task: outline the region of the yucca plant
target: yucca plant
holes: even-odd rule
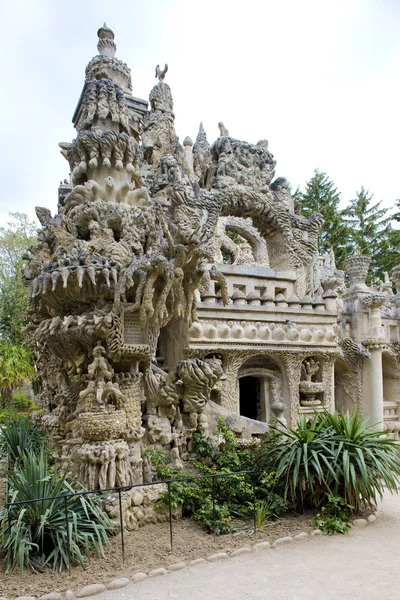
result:
[[[396,491],[400,477],[399,444],[373,428],[358,414],[326,414],[317,414],[308,422],[303,415],[298,419],[297,427],[293,429],[286,427],[275,428],[272,442],[266,450],[271,466],[283,482],[285,498],[289,498],[303,508],[308,505],[318,507],[323,504],[326,493],[342,497],[347,504],[353,506],[356,511],[363,505],[373,506],[382,494],[385,485],[392,492]]]
[[[335,495],[341,496],[347,504],[351,505],[357,510],[363,505],[373,507],[382,495],[385,487],[392,492],[397,492],[400,478],[399,443],[382,432],[377,430],[357,412],[351,415],[346,413],[331,414],[327,412],[324,416],[324,422],[332,431],[332,439],[335,445],[335,469],[337,476],[337,483],[334,487]]]
[[[15,464],[21,454],[24,454],[31,450],[38,452],[42,446],[47,445],[47,438],[37,429],[32,420],[27,416],[22,418],[9,418],[0,429],[0,454],[5,457],[9,456],[12,464]]]
[[[296,428],[290,428],[281,424],[279,428],[272,426],[273,436],[266,450],[267,459],[270,463],[270,470],[276,471],[277,477],[283,481],[285,499],[288,499],[302,507],[307,505],[320,506],[324,499],[325,493],[331,489],[332,483],[336,478],[336,474],[332,465],[335,455],[334,445],[330,439],[330,432],[320,414],[316,414],[309,422],[304,416],[300,416]]]
[[[21,455],[17,468],[9,476],[11,494],[10,501],[25,501],[40,498],[48,498],[38,502],[10,506],[8,515],[6,506],[0,512],[0,543],[5,552],[5,560],[6,572],[27,569],[35,571],[42,570],[47,566],[59,571],[77,564],[84,566],[92,550],[103,555],[103,547],[113,532],[113,525],[101,508],[99,499],[85,495],[76,495],[69,498],[57,497],[82,491],[76,482],[68,483],[66,471],[60,475],[54,467],[49,466],[47,452],[42,448],[38,454],[31,450]]]

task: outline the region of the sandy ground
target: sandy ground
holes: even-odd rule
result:
[[[268,550],[241,556],[224,561],[193,567],[128,586],[118,591],[110,591],[98,596],[99,600],[211,600],[271,599],[276,600],[362,600],[386,600],[400,598],[399,584],[400,580],[400,496],[387,495],[382,504],[378,521],[364,529],[354,528],[348,536],[323,537],[289,545],[276,550]]]
[[[192,520],[186,519],[173,522],[173,553],[170,552],[169,535],[169,523],[149,525],[133,532],[125,532],[125,562],[122,563],[120,535],[115,536],[105,547],[105,557],[92,556],[88,568],[75,567],[69,572],[24,573],[22,580],[18,573],[11,575],[5,575],[3,562],[0,556],[0,596],[5,596],[10,600],[22,595],[39,597],[49,592],[65,592],[68,588],[76,592],[86,585],[93,583],[108,583],[115,578],[132,575],[140,571],[147,572],[154,568],[165,567],[173,563],[194,559],[221,551],[229,551],[267,539],[271,542],[282,536],[293,535],[302,531],[312,532],[311,521],[314,515],[307,514],[295,517],[289,515],[276,522],[266,523],[255,536],[250,522],[243,531],[243,521],[236,524],[241,527],[241,531],[233,535],[217,536],[215,542],[212,535],[207,534],[201,525]]]

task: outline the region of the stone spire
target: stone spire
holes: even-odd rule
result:
[[[202,121],[199,127],[199,131],[197,135],[196,140],[194,144],[193,149],[194,170],[198,178],[201,179],[203,174],[203,169],[209,166],[211,162],[210,144],[208,142],[205,130]]]
[[[97,35],[99,39],[97,46],[99,54],[112,58],[115,56],[116,50],[116,45],[114,41],[114,33],[111,29],[107,27],[106,23],[104,23],[103,27],[99,28],[97,32]]]
[[[165,64],[163,71],[158,64],[154,73],[159,82],[154,86],[149,95],[150,111],[145,117],[141,138],[145,157],[150,164],[158,164],[162,155],[166,155],[171,154],[175,155],[183,152],[176,134],[174,124],[175,116],[173,110],[173,100],[170,86],[164,80],[169,66]]]

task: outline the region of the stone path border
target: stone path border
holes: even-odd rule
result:
[[[245,554],[273,549],[278,549],[294,542],[298,542],[321,536],[322,530],[315,530],[310,534],[302,532],[293,537],[289,536],[279,538],[271,544],[267,541],[257,543],[250,547],[245,547],[237,549],[229,553],[223,551],[211,555],[206,558],[200,558],[185,562],[175,563],[170,565],[166,568],[162,567],[150,570],[149,573],[139,572],[130,577],[123,577],[113,580],[106,585],[97,583],[84,586],[76,593],[69,589],[65,594],[65,600],[74,600],[77,598],[86,598],[95,596],[108,590],[113,590],[122,588],[126,586],[130,583],[138,583],[148,578],[152,578],[165,575],[171,572],[181,570],[185,568],[229,559]],[[58,592],[51,592],[37,598],[34,596],[19,596],[14,600],[63,600],[63,596]],[[355,519],[352,523],[352,527],[357,528],[363,528],[374,523],[378,517],[378,512],[374,512],[365,519]],[[7,600],[7,597],[0,597],[0,600]]]

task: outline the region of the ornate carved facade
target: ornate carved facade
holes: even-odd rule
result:
[[[284,178],[274,179],[276,163],[265,139],[253,145],[233,138],[220,122],[220,137],[210,146],[202,125],[194,143],[186,137],[182,146],[175,132],[172,93],[165,79],[167,68],[155,70],[158,81],[150,93],[149,103],[132,96],[130,69],[115,56],[114,33],[105,26],[98,30],[98,55],[87,65],[85,85],[73,118],[77,133],[75,141],[59,144],[71,170],[71,181],[60,186],[58,214],[53,217],[46,208],[36,208],[41,225],[37,246],[28,252],[25,276],[29,287],[31,325],[41,386],[40,401],[47,411],[41,421],[64,460],[71,462],[82,481],[91,488],[140,483],[149,468],[144,451],[149,446],[164,448],[177,468],[187,458],[193,431],[211,434],[218,414],[224,417],[241,436],[260,435],[268,430],[267,422],[274,417],[292,425],[299,415],[336,407],[359,408],[393,432],[398,431],[399,339],[400,296],[394,296],[388,280],[379,291],[367,288],[365,280],[368,258],[354,257],[348,261],[349,287],[344,287],[344,273],[336,270],[333,255],[318,256],[318,237],[323,220],[318,213],[308,219],[302,216]]]

